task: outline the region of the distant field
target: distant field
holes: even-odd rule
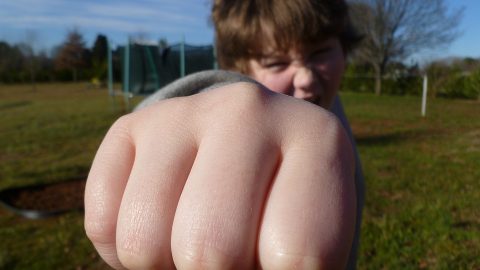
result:
[[[359,263],[359,269],[480,269],[480,102],[438,99],[429,101],[426,118],[420,118],[420,97],[375,96],[370,94],[343,93],[342,98],[359,146],[367,187]],[[40,183],[54,183],[86,175],[96,150],[109,126],[126,110],[120,96],[113,104],[105,89],[90,89],[84,84],[48,84],[39,86],[35,92],[28,86],[0,86],[0,189]],[[82,213],[73,213],[41,220],[27,220],[0,208],[0,269],[106,269],[84,234]]]

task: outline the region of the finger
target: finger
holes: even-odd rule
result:
[[[178,116],[174,119],[165,119],[164,110],[156,112],[152,115],[142,116],[142,119],[155,119],[144,124],[139,132],[134,135],[137,142],[136,157],[119,212],[117,235],[117,245],[118,255],[123,265],[130,269],[174,269],[171,251],[171,230],[177,204],[185,182],[196,155],[196,144],[193,138],[183,127],[188,127],[182,120],[178,120],[179,115],[169,111],[174,115]],[[142,113],[151,113],[147,111]]]
[[[347,139],[336,124],[325,123],[324,127],[309,135],[306,128],[301,128],[304,132],[301,136],[297,136],[284,148],[283,159],[267,200],[259,236],[259,256],[261,267],[265,269],[344,269],[352,241],[355,222],[355,197],[353,177],[353,160]]]
[[[127,180],[133,163],[134,155],[135,150],[131,140],[129,126],[127,117],[123,117],[116,122],[107,133],[94,159],[88,178],[85,191],[85,227],[87,235],[90,239],[102,258],[111,266],[118,269],[122,267],[117,256],[115,239],[118,211]]]
[[[229,269],[233,268],[244,269],[252,269],[255,257],[258,227],[266,191],[276,168],[279,150],[269,139],[269,135],[261,134],[260,129],[247,127],[240,121],[234,121],[238,128],[232,125],[210,126],[211,133],[207,133],[201,142],[198,154],[181,196],[175,216],[172,237],[172,249],[175,265],[180,269]]]

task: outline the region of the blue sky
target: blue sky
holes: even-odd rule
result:
[[[450,8],[457,9],[461,7],[465,7],[463,18],[460,27],[462,34],[459,38],[450,45],[449,48],[432,53],[427,53],[426,57],[440,57],[454,56],[465,57],[471,57],[480,58],[480,0],[446,0],[446,2]],[[421,1],[423,0],[416,0]]]
[[[175,43],[181,40],[183,35],[188,43],[195,44],[211,44],[213,39],[213,30],[208,21],[211,0],[141,0],[137,1],[115,0],[0,0],[0,40],[5,40],[12,43],[20,42],[26,40],[27,33],[34,33],[36,44],[36,50],[49,49],[56,45],[61,44],[69,30],[76,28],[82,33],[88,46],[92,45],[97,34],[102,33],[108,36],[117,45],[125,43],[129,36],[143,37],[156,42],[159,38],[165,38],[171,43]],[[463,33],[449,48],[423,54],[417,57],[427,60],[432,58],[454,56],[461,56],[480,57],[480,0],[446,0],[450,7],[457,8],[462,6],[466,8],[463,20],[460,27]]]
[[[137,1],[115,0],[0,0],[0,39],[15,43],[26,39],[27,32],[34,32],[38,43],[38,49],[49,48],[62,42],[69,30],[76,28],[82,33],[88,46],[92,45],[98,32],[106,35],[118,44],[125,43],[129,36],[142,36],[155,41],[162,37],[173,43],[180,41],[183,34],[187,42],[197,44],[211,44],[213,39],[213,29],[208,25],[209,0],[143,0]]]

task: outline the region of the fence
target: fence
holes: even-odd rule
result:
[[[214,53],[214,49],[212,45],[202,46],[194,46],[182,43],[163,48],[156,45],[151,45],[135,43],[130,43],[120,48],[121,57],[121,64],[123,68],[122,76],[123,80],[123,91],[135,95],[143,95],[152,93],[163,86],[179,78],[189,74],[203,70],[213,69],[216,67]]]

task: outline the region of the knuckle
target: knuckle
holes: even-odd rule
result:
[[[130,130],[131,128],[131,116],[129,115],[123,115],[115,121],[109,130],[107,136],[110,136],[123,139],[130,140],[131,140]]]
[[[207,104],[208,108],[206,111],[205,118],[208,121],[207,126],[212,126],[221,129],[238,129],[240,126],[242,129],[253,128],[264,122],[265,116],[268,109],[267,105],[269,100],[267,91],[260,86],[252,83],[235,83],[220,91],[216,92],[216,95],[212,95],[212,101]]]
[[[124,267],[128,269],[175,269],[171,263],[170,264],[171,260],[167,261],[163,261],[158,258],[159,257],[148,255],[148,253],[135,253],[135,254],[119,250],[118,255],[119,260]]]
[[[244,254],[241,248],[236,250],[232,250],[232,246],[226,242],[208,234],[202,234],[192,233],[194,234],[184,235],[182,240],[173,238],[172,246],[173,258],[178,269],[249,269],[251,261],[248,259],[248,255]]]
[[[84,228],[85,226],[85,231],[87,236],[93,243],[98,244],[109,244],[115,242],[115,225],[108,224],[99,220],[95,220],[85,219]]]
[[[107,244],[114,243],[116,234],[117,220],[111,216],[111,208],[109,208],[105,198],[106,196],[104,182],[95,180],[90,174],[86,185],[84,197],[85,197],[84,209],[85,213],[84,228],[87,236],[92,242],[100,244]]]
[[[236,268],[236,266],[231,259],[220,252],[208,247],[202,246],[197,246],[193,248],[191,247],[186,249],[180,254],[175,254],[174,258],[176,266],[180,269],[232,269]]]
[[[129,226],[127,231],[121,229],[125,224],[121,225],[116,238],[116,245],[119,261],[128,269],[174,269],[170,245],[165,244],[162,240],[154,236],[151,232],[139,230],[135,225]]]
[[[329,264],[324,260],[317,257],[307,256],[298,254],[288,254],[280,252],[276,253],[272,252],[267,256],[263,256],[260,258],[261,268],[266,270],[273,269],[277,270],[288,269],[340,269],[342,268],[335,267],[334,264]]]
[[[144,241],[137,239],[130,238],[121,240],[121,244],[117,242],[117,250],[119,261],[128,269],[175,269],[170,249],[170,247],[165,247],[153,246],[148,241]]]
[[[327,112],[319,110],[317,110],[312,113],[312,117],[305,119],[302,128],[298,129],[302,131],[296,135],[302,136],[307,142],[315,142],[322,145],[326,145],[331,144],[336,142],[342,134],[343,128],[338,119],[333,115]]]
[[[245,116],[245,114],[253,110],[254,112],[263,109],[268,95],[266,90],[259,85],[252,83],[247,83],[243,82],[226,86],[225,89],[218,91],[218,96],[216,96],[217,100],[214,101],[214,105],[219,105],[215,107],[217,107],[221,110],[226,110],[230,113],[228,114],[223,113],[223,115],[230,116],[228,115],[239,116]]]
[[[263,88],[259,85],[251,83],[239,83],[234,85],[232,92],[235,98],[230,99],[232,106],[237,106],[242,109],[240,112],[243,113],[249,110],[256,110],[256,111],[264,109],[267,102],[268,96],[268,92]]]

